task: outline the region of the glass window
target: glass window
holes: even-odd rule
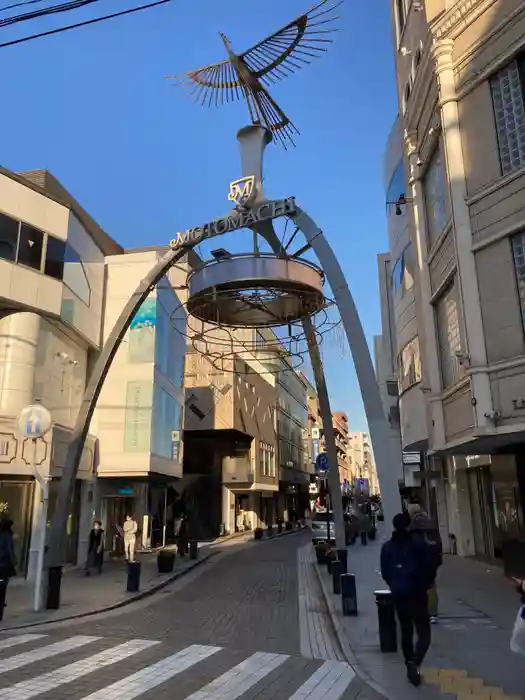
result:
[[[398,33],[398,41],[400,37],[406,22],[406,15],[405,0],[396,0],[396,18]]]
[[[25,223],[21,223],[20,228],[19,242],[17,262],[37,270],[41,270],[43,247],[43,240],[44,236],[43,232]]]
[[[490,81],[492,94],[499,151],[502,173],[505,174],[525,165],[525,101],[524,96],[525,74],[525,56],[512,62],[493,76]]]
[[[65,247],[64,262],[63,281],[78,298],[88,306],[90,303],[90,288],[85,270],[79,255],[68,242]]]
[[[424,189],[427,219],[429,243],[430,248],[443,232],[450,219],[446,191],[444,166],[440,147],[439,146],[429,163],[424,179]]]
[[[18,239],[19,221],[0,213],[0,258],[14,262],[16,258],[17,245]]]
[[[412,247],[410,243],[402,253],[397,260],[392,273],[392,286],[394,295],[401,294],[402,297],[405,293],[405,292],[412,288],[414,283],[413,270],[413,262]]]
[[[523,326],[525,327],[525,233],[520,233],[511,238],[516,277],[520,301]]]
[[[59,280],[63,280],[65,254],[66,246],[65,242],[48,234],[44,267],[45,274]]]
[[[421,365],[419,341],[418,337],[416,336],[404,346],[398,357],[398,381],[400,394],[415,384],[421,381]]]
[[[406,185],[404,163],[402,159],[397,166],[393,174],[389,184],[386,197],[387,202],[394,203],[398,201],[401,196],[406,194]],[[396,216],[395,212],[395,208],[391,203],[388,207],[388,211],[389,215]],[[405,216],[407,207],[401,207],[401,216]]]
[[[457,355],[461,353],[462,347],[460,320],[460,311],[456,283],[455,279],[453,282],[435,304],[435,313],[440,354],[442,382],[444,389],[458,381],[464,374],[463,366],[459,363]]]

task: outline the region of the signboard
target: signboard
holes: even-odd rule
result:
[[[314,462],[316,462],[318,457],[320,453],[320,440],[318,439],[312,439],[312,457]]]
[[[319,440],[320,438],[320,428],[316,426],[313,426],[311,430],[311,436],[313,440]]]
[[[51,427],[52,421],[50,412],[41,404],[37,404],[27,406],[20,411],[17,422],[17,427],[18,431],[23,437],[31,439],[37,439],[42,437],[48,432]]]
[[[285,199],[266,201],[250,209],[235,209],[223,217],[216,219],[201,226],[189,229],[183,232],[178,232],[175,238],[170,241],[170,247],[174,249],[188,245],[194,245],[205,239],[243,228],[247,228],[255,224],[284,216],[290,216],[296,213],[295,197],[290,197]]]
[[[325,453],[319,453],[316,459],[316,469],[318,473],[327,473],[329,465],[328,460],[328,455]]]
[[[421,460],[421,454],[418,452],[403,452],[402,459],[403,457],[403,464],[420,464]]]

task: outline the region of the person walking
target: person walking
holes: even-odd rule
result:
[[[123,525],[125,557],[128,562],[134,562],[136,543],[136,537],[138,529],[137,523],[132,516],[127,514]]]
[[[16,575],[16,569],[17,563],[14,546],[14,540],[12,530],[13,521],[9,519],[2,519],[0,522],[0,621],[3,617],[7,588],[10,578]]]
[[[90,575],[92,570],[96,570],[100,575],[102,573],[102,569],[104,556],[104,531],[100,520],[95,520],[89,535],[87,558],[85,572],[87,577]]]
[[[431,640],[431,630],[428,609],[428,590],[434,582],[436,574],[436,567],[429,548],[421,538],[415,537],[409,529],[410,521],[405,513],[398,513],[393,520],[393,533],[391,539],[384,544],[381,551],[381,574],[391,591],[394,604],[401,628],[401,643],[407,671],[407,678],[412,685],[417,686],[421,684],[420,667],[429,648]],[[418,639],[414,649],[414,628]]]
[[[428,545],[430,555],[433,559],[435,567],[437,572],[443,561],[442,550],[442,541],[439,529],[422,509],[419,505],[413,505],[409,510],[411,517],[410,529],[413,533],[414,537],[422,539]],[[430,621],[432,625],[438,622],[439,604],[439,598],[437,588],[437,576],[434,583],[428,590],[428,602]]]

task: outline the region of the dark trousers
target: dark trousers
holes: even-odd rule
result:
[[[431,629],[428,608],[428,599],[425,591],[424,595],[408,597],[395,600],[395,606],[401,629],[401,644],[405,662],[413,661],[419,666],[422,662],[429,648],[431,640]],[[414,629],[417,637],[415,648],[414,647]]]

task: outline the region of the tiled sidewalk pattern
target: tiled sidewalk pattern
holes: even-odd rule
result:
[[[251,700],[256,697],[260,700],[350,700],[355,694],[349,690],[355,675],[348,663],[332,660],[317,660],[276,653],[230,650],[219,646],[195,644],[176,649],[168,649],[160,641],[139,639],[122,640],[84,635],[70,636],[55,640],[39,634],[27,634],[0,640],[0,700],[136,700]]]

